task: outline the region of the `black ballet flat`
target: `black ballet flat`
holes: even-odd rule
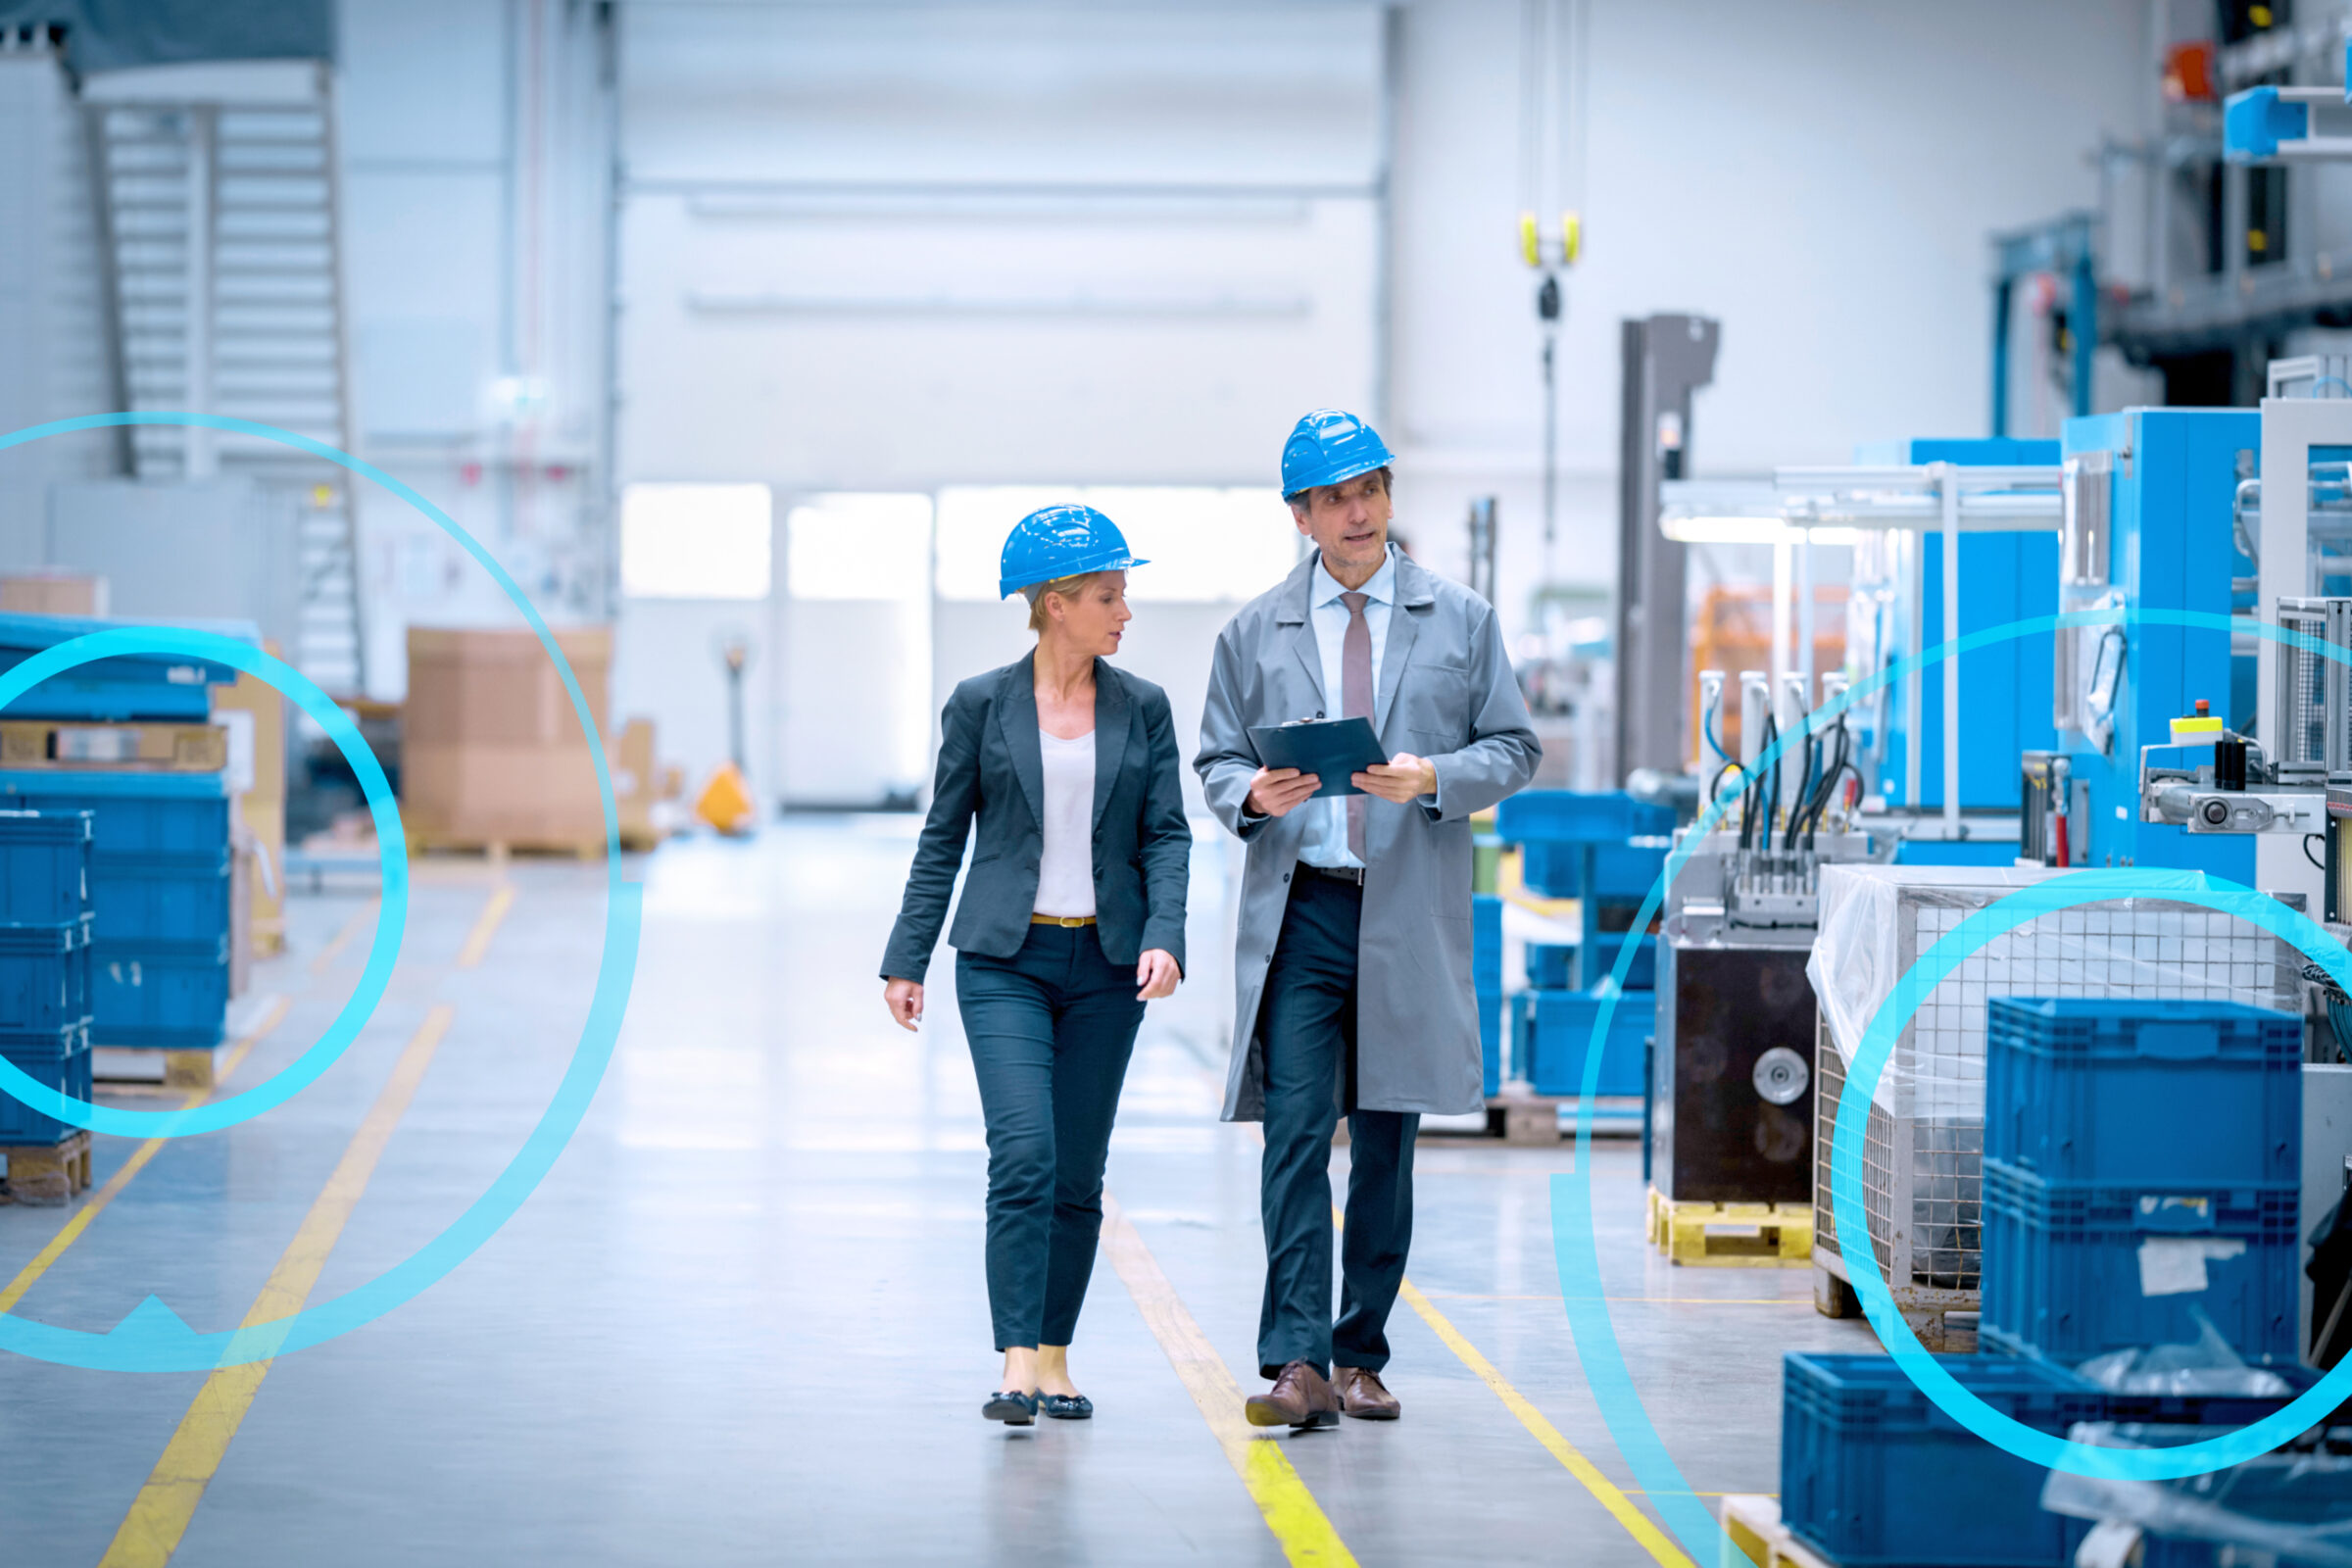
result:
[[[1086,1396],[1063,1396],[1042,1393],[1038,1397],[1038,1405],[1044,1415],[1056,1420],[1090,1420],[1095,1409]]]
[[[1040,1401],[1037,1396],[1016,1391],[993,1393],[983,1407],[983,1418],[1013,1426],[1028,1426],[1034,1424]]]

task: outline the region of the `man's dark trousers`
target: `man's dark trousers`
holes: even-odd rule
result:
[[[1411,1165],[1418,1113],[1354,1109],[1357,951],[1362,896],[1360,885],[1319,875],[1302,863],[1295,868],[1281,933],[1265,983],[1259,1022],[1265,1074],[1261,1213],[1269,1261],[1258,1342],[1262,1376],[1273,1379],[1289,1361],[1303,1360],[1329,1376],[1331,1363],[1379,1371],[1391,1357],[1384,1327],[1402,1281],[1411,1233]],[[1344,1105],[1348,1110],[1350,1165],[1342,1254],[1343,1303],[1336,1326],[1331,1312],[1332,1232],[1329,1163],[1336,1119]]]

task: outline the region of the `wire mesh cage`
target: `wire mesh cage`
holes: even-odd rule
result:
[[[2216,911],[2160,900],[2126,900],[2054,911],[1994,937],[1937,984],[1897,1038],[1868,1110],[1863,1163],[1865,1208],[1874,1256],[1898,1307],[1931,1348],[1945,1348],[1943,1314],[1977,1310],[1981,1271],[1986,1001],[1992,997],[2162,997],[2231,1001],[2300,1012],[2301,963],[2283,941]],[[1892,904],[1893,967],[1885,968],[1867,1012],[1892,993],[1894,979],[1969,913],[2015,888],[1913,885],[1897,888]],[[1851,1281],[1830,1196],[1837,1118],[1850,1078],[1825,1007],[1816,1054],[1815,1259],[1819,1268]]]

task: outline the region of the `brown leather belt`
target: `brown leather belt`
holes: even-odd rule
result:
[[[1032,924],[1056,926],[1066,928],[1077,928],[1097,924],[1097,916],[1078,917],[1060,916],[1033,913],[1031,920]]]

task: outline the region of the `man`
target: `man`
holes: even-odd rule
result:
[[[1252,1425],[1334,1426],[1339,1414],[1395,1420],[1400,1407],[1379,1378],[1390,1357],[1384,1327],[1403,1277],[1411,1225],[1411,1161],[1419,1114],[1473,1112],[1484,1105],[1472,975],[1470,818],[1530,780],[1541,755],[1491,607],[1461,587],[1390,549],[1390,454],[1368,424],[1334,410],[1300,419],[1283,451],[1283,492],[1314,552],[1281,584],[1240,610],[1217,639],[1196,768],[1218,817],[1249,846],[1237,939],[1237,1013],[1224,1117],[1264,1121],[1261,1206],[1268,1264],[1259,1334],[1260,1371],[1274,1386],[1247,1403]],[[1318,777],[1260,765],[1250,727],[1361,714],[1369,719],[1390,761],[1351,776],[1356,793],[1316,799]],[[1343,1111],[1351,1130],[1340,1316],[1332,1318],[1331,1137]]]

